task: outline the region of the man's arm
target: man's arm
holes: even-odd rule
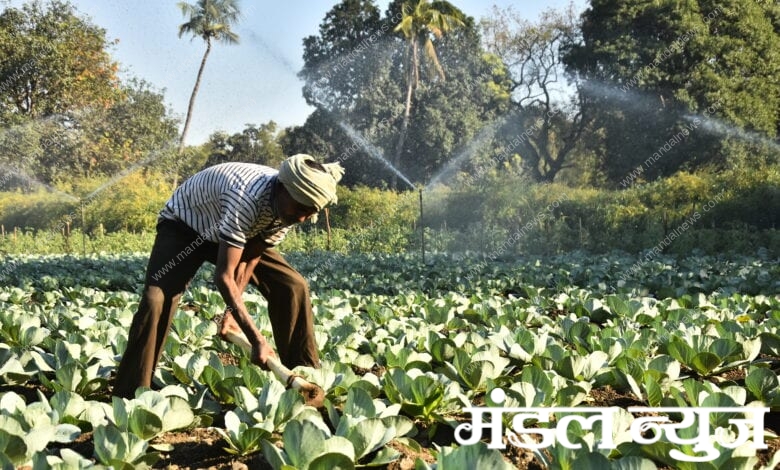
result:
[[[247,241],[238,266],[235,273],[235,279],[238,287],[241,292],[245,291],[254,274],[255,269],[260,260],[263,251],[271,247],[258,237],[256,237]]]
[[[244,289],[250,280],[255,267],[259,261],[259,255],[245,260],[245,249],[234,247],[221,240],[219,247],[216,266],[215,279],[216,284],[226,303],[228,312],[235,320],[252,345],[252,362],[265,368],[267,358],[276,354],[256,327],[243,302],[242,295]]]

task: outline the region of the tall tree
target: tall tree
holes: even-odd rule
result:
[[[437,41],[437,54],[442,67],[447,72],[447,80],[420,81],[414,92],[413,109],[409,122],[407,137],[400,161],[400,166],[414,181],[427,184],[435,179],[438,183],[447,183],[452,172],[473,167],[475,162],[483,161],[502,144],[495,137],[497,125],[510,110],[510,84],[508,70],[498,57],[482,49],[480,34],[473,18],[467,17],[464,26],[452,31]],[[398,81],[402,81],[403,68],[395,66],[391,77]],[[397,54],[395,65],[403,63],[403,54]],[[400,126],[396,122],[394,138]],[[396,120],[402,123],[403,117]]]
[[[572,48],[566,58],[566,63],[586,80],[588,96],[593,103],[598,125],[603,136],[602,169],[614,184],[625,187],[635,180],[626,176],[641,173],[642,179],[649,180],[672,174],[677,170],[732,164],[734,155],[756,152],[735,152],[717,135],[709,132],[702,116],[691,118],[691,114],[701,115],[706,113],[736,128],[775,136],[780,119],[780,36],[778,32],[778,7],[776,2],[722,0],[647,1],[639,0],[592,0],[582,19],[582,44]]]
[[[38,119],[56,115],[65,115],[79,109],[94,107],[106,108],[120,98],[117,85],[119,81],[116,74],[118,67],[107,52],[111,44],[106,38],[105,31],[79,15],[72,5],[66,2],[55,0],[45,5],[39,1],[27,2],[20,8],[5,8],[0,15],[0,124],[20,123],[27,119]]]
[[[289,130],[283,139],[282,144],[286,153],[316,153],[341,162],[346,169],[343,184],[359,183],[379,185],[386,174],[379,162],[371,158],[349,138],[340,124],[348,124],[381,148],[385,146],[376,140],[379,129],[384,129],[393,118],[391,109],[386,105],[397,101],[397,89],[386,77],[390,64],[390,55],[394,47],[393,21],[381,20],[379,10],[372,0],[343,0],[327,12],[319,27],[319,35],[304,38],[304,65],[299,75],[304,82],[303,94],[308,104],[316,108],[303,125]],[[385,95],[381,100],[375,100],[376,93]]]
[[[420,68],[423,61],[433,71],[440,80],[445,80],[444,71],[438,59],[434,41],[455,28],[464,25],[465,15],[447,0],[408,0],[401,3],[401,20],[394,30],[401,33],[407,42],[406,57],[404,67],[406,78],[406,89],[403,118],[401,128],[392,163],[398,169],[409,127],[414,89],[418,87],[420,80]],[[394,174],[391,185],[396,188],[396,178]]]
[[[36,182],[49,185],[75,177],[112,175],[119,171],[144,160],[154,152],[170,144],[176,134],[177,124],[164,104],[163,96],[144,82],[136,80],[120,81],[116,74],[119,67],[109,54],[113,43],[107,40],[105,31],[80,14],[70,3],[56,0],[44,3],[37,1],[30,2],[18,9],[9,7],[0,13],[0,149],[0,179],[6,182],[6,187],[34,188]]]
[[[285,152],[317,152],[330,160],[339,160],[346,168],[344,183],[388,187],[394,173],[377,157],[382,157],[389,161],[397,144],[403,118],[406,81],[405,54],[407,43],[402,35],[393,31],[403,18],[401,1],[391,3],[381,18],[372,0],[344,0],[328,13],[320,26],[320,35],[304,39],[304,67],[300,75],[304,82],[304,94],[309,104],[317,108],[302,126],[289,130],[281,141]],[[464,18],[464,25],[435,40],[438,61],[449,79],[423,80],[425,70],[420,70],[421,78],[413,96],[414,112],[409,116],[408,133],[399,168],[411,181],[425,183],[464,147],[486,123],[505,112],[509,94],[505,69],[497,58],[481,49],[479,32],[472,18]]]
[[[354,108],[364,85],[365,79],[377,65],[383,50],[382,43],[388,39],[385,34],[389,26],[380,22],[380,12],[371,0],[345,0],[336,5],[328,12],[319,27],[319,36],[307,36],[304,40],[304,65],[299,75],[305,81],[304,96],[308,104],[317,107],[323,107],[330,110],[348,110]]]
[[[171,111],[166,107],[163,93],[156,90],[147,82],[137,79],[131,79],[121,86],[124,98],[106,110],[93,110],[82,117],[74,127],[75,134],[78,138],[77,147],[72,150],[72,173],[88,176],[103,175],[114,175],[131,166],[172,157],[175,148],[178,120],[171,117]]]
[[[194,104],[199,88],[206,62],[214,41],[230,44],[238,44],[239,38],[232,28],[240,18],[240,10],[236,0],[199,0],[194,4],[183,2],[177,3],[182,13],[188,20],[179,26],[179,37],[185,34],[190,34],[193,38],[199,37],[206,42],[206,49],[202,58],[190,99],[179,145],[179,152],[183,150],[192,115]]]
[[[574,9],[570,6],[563,11],[547,10],[534,22],[526,20],[510,7],[503,9],[494,6],[493,14],[482,21],[483,37],[488,50],[503,60],[510,72],[512,95],[512,114],[507,118],[502,130],[507,148],[513,149],[505,153],[519,155],[523,172],[536,181],[550,182],[568,162],[589,122],[583,97],[578,80],[573,76],[566,76],[562,50],[578,41],[579,30]],[[501,162],[510,156],[505,155]]]

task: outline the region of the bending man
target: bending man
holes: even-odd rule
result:
[[[252,344],[252,362],[265,368],[267,358],[276,354],[255,325],[242,300],[242,293],[249,283],[254,284],[268,301],[268,311],[280,361],[289,368],[301,365],[319,367],[319,357],[314,337],[312,311],[307,283],[273,247],[281,242],[292,225],[305,221],[327,206],[336,202],[336,187],[344,171],[339,164],[319,164],[311,156],[300,154],[286,159],[278,171],[265,166],[245,163],[225,163],[205,169],[194,175],[177,188],[160,213],[155,240],[147,267],[144,291],[129,331],[127,347],[118,368],[114,388],[114,395],[133,399],[137,387],[149,387],[182,294],[204,261],[215,263],[215,282],[227,306],[219,334],[240,328]]]

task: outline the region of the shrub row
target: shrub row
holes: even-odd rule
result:
[[[579,250],[594,252],[656,250],[660,252],[687,252],[697,248],[709,253],[727,251],[754,252],[759,246],[780,253],[780,237],[776,231],[780,193],[780,173],[775,168],[758,173],[734,171],[716,174],[680,173],[672,177],[620,191],[570,187],[559,184],[520,184],[516,179],[490,175],[474,183],[437,187],[423,191],[423,222],[426,229],[425,242],[429,251],[482,252],[494,257],[510,256],[522,253],[548,254]],[[152,241],[157,213],[170,195],[170,183],[158,174],[138,172],[102,190],[100,181],[75,190],[84,194],[81,199],[68,198],[59,192],[0,193],[0,222],[7,233],[0,241],[0,251],[50,253],[54,252],[143,251]],[[422,241],[419,231],[419,193],[359,188],[339,188],[339,203],[315,222],[298,226],[283,244],[286,251],[395,252],[420,249]],[[87,234],[87,242],[74,236],[75,227]],[[15,236],[10,235],[14,227],[20,227]]]

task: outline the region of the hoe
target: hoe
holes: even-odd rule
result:
[[[268,358],[267,363],[268,368],[274,373],[279,380],[291,387],[299,391],[303,396],[307,405],[317,408],[321,408],[324,402],[325,394],[323,389],[317,385],[307,381],[302,377],[295,374],[282,364],[276,356]],[[251,344],[243,332],[230,330],[224,335],[228,341],[240,347],[250,354],[252,350]]]

